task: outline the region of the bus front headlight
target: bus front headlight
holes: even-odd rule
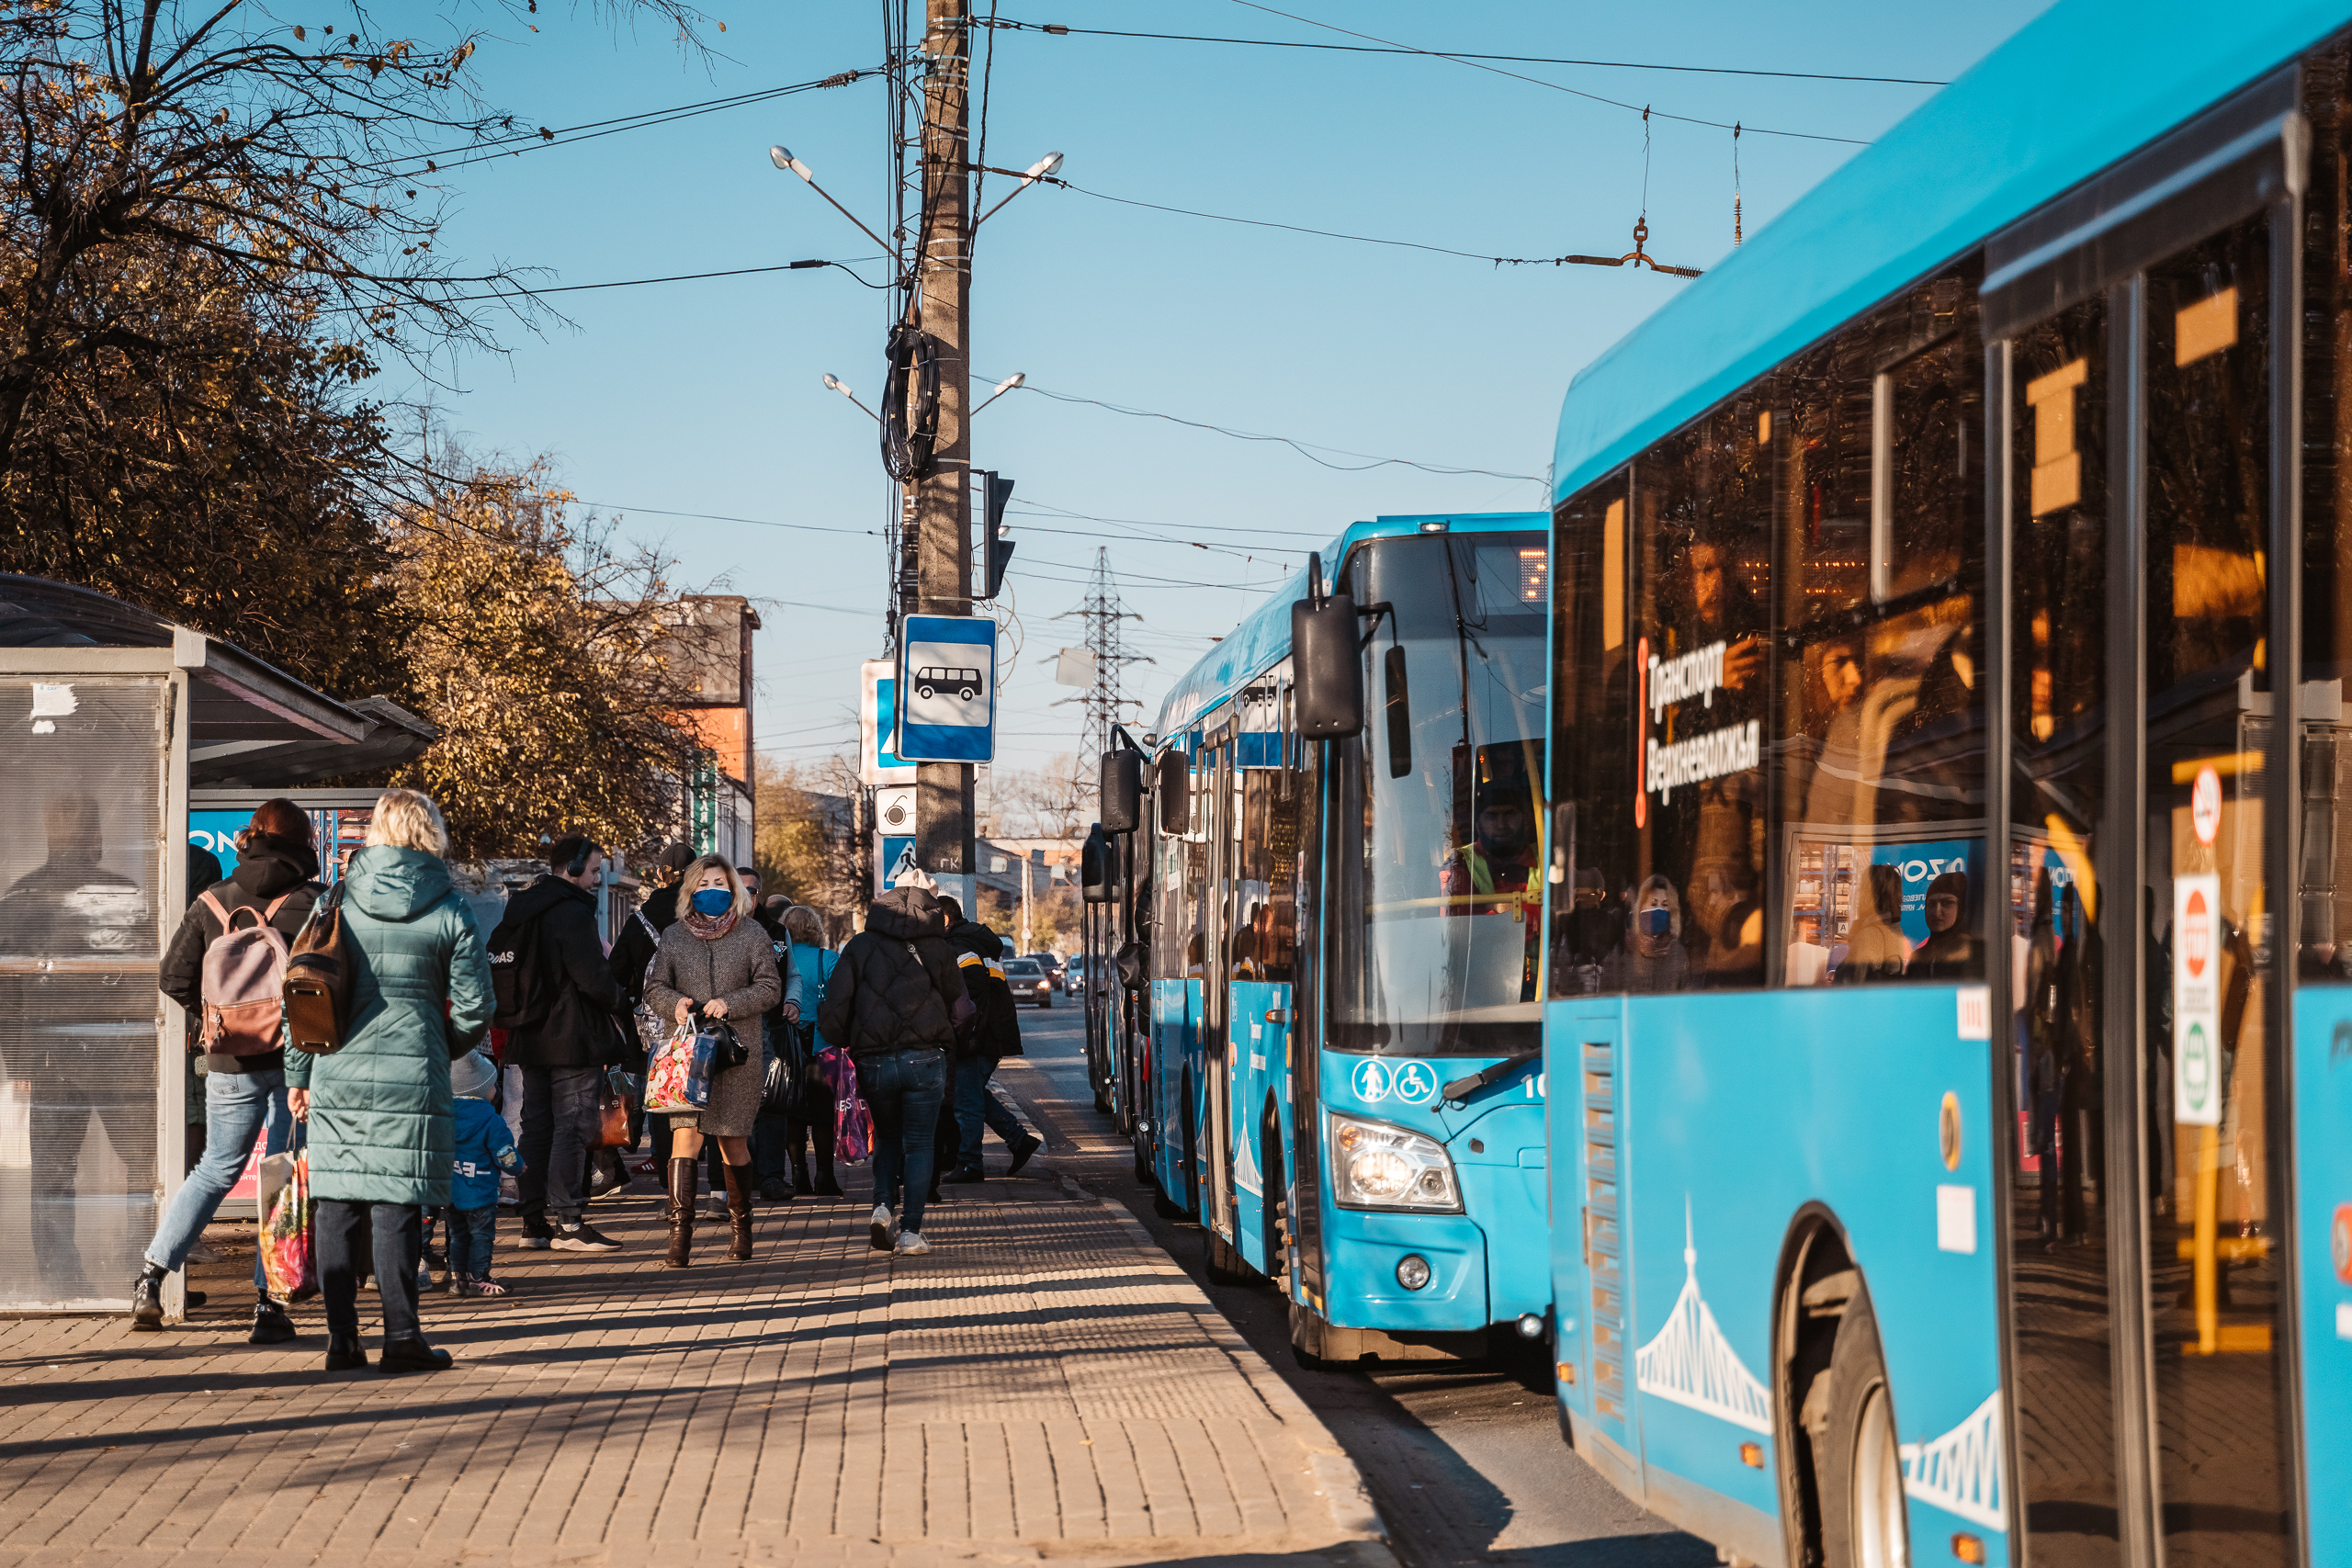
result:
[[[1334,1201],[1343,1207],[1361,1209],[1400,1209],[1461,1213],[1462,1205],[1452,1163],[1442,1146],[1433,1139],[1400,1127],[1333,1113],[1328,1116]]]

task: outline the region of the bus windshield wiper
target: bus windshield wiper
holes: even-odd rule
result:
[[[1512,1076],[1521,1067],[1540,1059],[1541,1051],[1516,1055],[1496,1064],[1478,1073],[1448,1082],[1441,1089],[1441,1100],[1462,1104],[1471,1095],[1497,1084]]]

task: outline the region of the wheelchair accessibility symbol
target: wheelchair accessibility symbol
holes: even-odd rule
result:
[[[1351,1076],[1352,1086],[1360,1100],[1368,1104],[1379,1103],[1390,1095],[1393,1085],[1392,1071],[1386,1063],[1376,1058],[1365,1058],[1354,1070]]]
[[[1393,1079],[1394,1093],[1400,1101],[1413,1105],[1426,1104],[1435,1098],[1440,1088],[1434,1069],[1427,1063],[1419,1061],[1408,1061],[1395,1068]]]

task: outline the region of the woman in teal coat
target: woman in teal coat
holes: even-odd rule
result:
[[[495,1007],[485,946],[466,905],[454,891],[445,862],[447,834],[438,808],[424,795],[396,788],[376,803],[366,842],[344,875],[341,902],[345,957],[351,967],[350,1017],[342,1048],[323,1056],[288,1050],[286,1069],[290,1109],[309,1124],[309,1164],[322,1291],[329,1325],[328,1371],[364,1367],[356,1303],[361,1237],[372,1229],[371,1269],[379,1291],[384,1339],[379,1370],[389,1374],[449,1367],[449,1353],[427,1346],[419,1328],[416,1291],[424,1207],[448,1202],[454,1145],[448,1065],[483,1037]]]

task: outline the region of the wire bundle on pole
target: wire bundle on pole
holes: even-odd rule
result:
[[[885,469],[899,484],[932,474],[939,416],[939,370],[936,341],[918,327],[903,321],[892,330],[888,346],[888,372],[881,410],[881,452]]]

